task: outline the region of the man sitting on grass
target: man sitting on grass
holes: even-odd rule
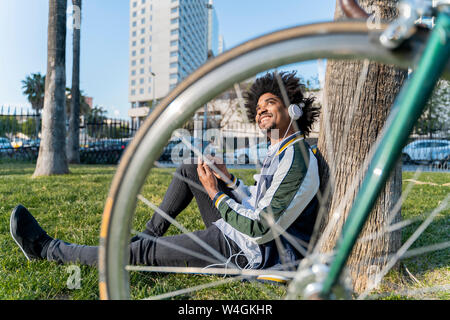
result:
[[[216,162],[215,166],[221,172],[214,172],[206,161],[201,161],[196,165],[181,165],[170,184],[159,209],[175,219],[195,197],[205,228],[192,233],[224,257],[225,261],[218,261],[217,256],[194,241],[190,235],[163,236],[171,224],[157,211],[147,223],[145,231],[130,240],[130,264],[136,265],[201,267],[235,265],[241,268],[270,268],[285,264],[296,264],[303,257],[302,252],[310,239],[318,209],[316,194],[319,188],[319,180],[317,160],[304,139],[310,132],[311,128],[319,113],[319,108],[313,106],[313,99],[304,97],[299,79],[294,73],[283,72],[279,74],[269,73],[257,79],[245,95],[248,114],[267,135],[270,143],[260,174],[255,175],[256,185],[247,187],[241,180],[229,173],[225,165]],[[10,221],[11,235],[28,259],[46,259],[50,261],[96,265],[98,261],[98,247],[73,244],[49,237],[25,207],[19,205],[13,210]],[[296,112],[289,114],[288,104],[295,104]],[[289,102],[285,104],[283,98],[286,93]],[[202,185],[204,190],[196,188],[195,184]]]

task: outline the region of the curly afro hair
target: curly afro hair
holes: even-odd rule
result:
[[[272,93],[284,101],[283,97],[285,94],[290,104],[297,104],[304,103],[303,112],[303,116],[296,121],[299,128],[306,137],[311,133],[312,126],[319,116],[321,107],[313,106],[315,99],[314,97],[304,97],[304,85],[300,83],[300,78],[296,76],[296,71],[291,72],[275,72],[269,73],[257,79],[247,92],[244,93],[244,97],[246,101],[245,105],[250,121],[255,122],[256,112],[256,107],[260,96],[266,93]],[[280,80],[283,84],[284,88],[280,88],[279,84]]]

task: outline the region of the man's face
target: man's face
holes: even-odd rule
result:
[[[271,130],[275,129],[284,130],[289,126],[290,120],[288,109],[284,105],[280,98],[275,95],[271,93],[266,93],[260,96],[256,109],[256,115],[255,120],[261,130]]]

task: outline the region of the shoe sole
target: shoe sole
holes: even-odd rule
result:
[[[261,275],[256,278],[256,280],[264,282],[268,282],[282,284],[287,284],[290,279],[279,275],[274,275],[268,274],[266,275]]]
[[[10,219],[10,233],[13,239],[19,247],[29,262],[30,261],[32,260],[27,254],[20,243],[19,242],[16,238],[12,231],[12,219],[15,212],[15,208],[11,214]]]

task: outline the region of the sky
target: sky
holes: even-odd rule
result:
[[[94,105],[101,106],[108,111],[108,116],[127,120],[129,105],[128,98],[129,50],[129,0],[83,0],[81,32],[81,88],[86,95],[94,98]],[[0,105],[26,109],[30,106],[22,91],[21,81],[29,74],[36,73],[46,74],[47,52],[48,0],[0,0]],[[214,4],[219,22],[219,33],[224,36],[226,49],[230,49],[246,41],[268,32],[297,25],[332,20],[335,6],[335,0],[215,0]],[[72,49],[72,33],[68,29],[66,52],[66,86],[71,87]],[[310,63],[298,68],[305,78],[313,76],[317,73],[317,68]]]

